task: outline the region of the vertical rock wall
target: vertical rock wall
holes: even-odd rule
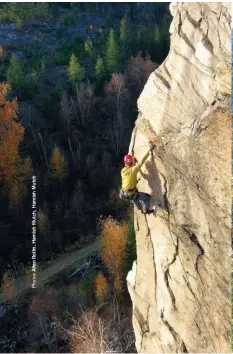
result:
[[[135,210],[135,222],[137,246],[137,259],[127,277],[129,290],[133,305],[133,321],[136,337],[136,345],[138,352],[151,353],[187,352],[218,353],[231,352],[230,340],[231,336],[231,286],[230,282],[231,262],[231,121],[230,103],[231,83],[231,3],[172,3],[170,7],[173,19],[170,29],[171,37],[171,48],[168,56],[161,66],[152,73],[138,101],[139,114],[133,134],[130,149],[139,160],[148,148],[148,140],[156,141],[157,148],[143,168],[144,175],[138,183],[139,190],[151,193],[153,203],[162,203],[156,214],[145,216]]]

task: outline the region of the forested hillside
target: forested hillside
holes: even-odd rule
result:
[[[37,250],[38,260],[45,260],[75,244],[79,247],[94,237],[100,215],[112,215],[119,220],[124,216],[125,205],[118,201],[119,171],[122,165],[122,157],[127,150],[132,130],[137,113],[136,102],[150,73],[163,61],[169,50],[169,32],[170,17],[167,3],[58,3],[1,3],[0,8],[0,78],[1,86],[0,113],[1,131],[0,152],[1,156],[0,171],[1,194],[0,213],[1,217],[0,224],[1,239],[0,250],[1,276],[4,272],[8,264],[19,271],[19,263],[27,264],[31,248],[31,178],[34,174],[37,179],[37,231],[38,235]]]
[[[149,76],[168,54],[170,17],[168,3],[0,3],[0,10],[0,243],[0,352],[135,352],[135,340],[132,324],[132,306],[127,291],[126,276],[136,257],[136,251],[133,216],[128,205],[119,200],[120,173],[137,115],[137,100]],[[84,245],[88,243],[87,249],[96,251],[97,242],[99,252],[82,259],[81,255],[85,250]],[[32,262],[32,240],[36,236],[36,265]],[[32,287],[36,266],[37,285]],[[32,214],[35,206],[37,213]]]

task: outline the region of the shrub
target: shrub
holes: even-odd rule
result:
[[[91,299],[89,300],[93,299],[94,292],[94,288],[95,274],[91,273],[89,273],[82,279],[78,285],[78,290],[80,290],[84,292],[87,298]]]
[[[105,324],[103,320],[102,321],[95,310],[89,310],[87,311],[82,311],[81,316],[78,322],[76,320],[69,333],[69,337],[70,337],[69,341],[70,347],[72,353],[81,353],[79,352],[88,353],[105,353],[109,349],[107,343],[107,333],[109,329]]]
[[[135,340],[134,332],[132,326],[132,315],[126,308],[120,309],[115,297],[107,306],[104,306],[87,310],[81,310],[78,320],[73,319],[73,326],[68,330],[60,326],[63,333],[66,332],[68,336],[70,349],[71,353],[108,353],[132,353],[136,352],[134,344]]]

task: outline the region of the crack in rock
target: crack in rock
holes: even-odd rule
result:
[[[198,267],[198,263],[200,259],[200,257],[204,255],[204,253],[205,253],[203,248],[200,244],[195,234],[190,230],[188,228],[186,225],[183,225],[183,230],[188,234],[190,239],[198,248],[200,252],[197,257],[195,264],[195,269],[201,280],[203,282],[201,277],[199,273]]]
[[[167,211],[168,215],[170,215],[169,203],[168,198],[168,186],[167,188],[168,183],[167,180],[162,172],[158,170],[159,173],[162,177],[164,181],[164,188],[165,192],[163,196],[164,198],[164,205]]]
[[[168,276],[171,278],[170,274],[169,273],[169,267],[175,262],[178,255],[179,249],[179,240],[177,237],[177,243],[175,247],[175,253],[174,253],[172,261],[169,263],[167,268],[164,274],[164,280],[168,289],[172,302],[174,309],[177,309],[176,302],[176,300],[173,292],[170,286]]]
[[[146,235],[150,237],[150,239],[152,250],[152,254],[153,266],[155,274],[154,280],[155,282],[155,304],[156,302],[156,292],[157,282],[157,278],[156,265],[154,255],[154,246],[153,242],[151,238],[151,235],[148,223],[146,216],[145,215],[148,231],[148,235]]]
[[[186,35],[182,30],[180,33],[180,36],[189,47],[190,48],[191,48],[193,52],[195,52],[195,48],[194,47],[191,43]]]
[[[189,291],[190,291],[196,301],[196,296],[192,289],[192,288],[189,282],[183,274],[183,278],[186,284]]]
[[[141,352],[143,343],[143,338],[145,334],[149,332],[148,318],[150,305],[148,303],[146,319],[144,319],[143,315],[142,315],[138,309],[139,308],[135,308],[134,313],[135,317],[137,320],[138,324],[140,327],[142,335],[141,338],[140,347],[140,351],[138,352]]]
[[[156,77],[160,79],[161,82],[165,85],[168,90],[172,89],[171,88],[170,84],[163,76],[158,73],[156,73]]]
[[[160,318],[161,316],[162,321],[167,328],[168,328],[177,344],[178,344],[179,348],[178,348],[177,352],[188,353],[188,351],[184,342],[180,337],[176,331],[174,329],[164,317],[164,312],[162,309],[161,313]]]

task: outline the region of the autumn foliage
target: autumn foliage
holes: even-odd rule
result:
[[[115,74],[112,74],[110,82],[107,84],[105,90],[107,94],[112,96],[117,107],[117,109],[120,109],[121,108],[117,106],[122,106],[122,105],[125,101],[129,99],[129,91],[127,87],[126,79],[124,74],[117,73],[113,73]]]
[[[30,158],[22,159],[19,154],[19,146],[23,139],[24,135],[24,129],[18,119],[18,107],[16,99],[9,101],[6,97],[9,86],[8,84],[0,84],[0,157],[1,155],[0,164],[0,182],[3,184],[5,193],[9,196],[11,202],[14,202],[18,200],[20,196],[23,181],[31,175],[32,171],[31,160]]]
[[[4,52],[3,47],[0,45],[0,62],[2,58],[4,54]]]
[[[107,280],[102,273],[99,273],[96,278],[96,297],[100,299],[107,295],[108,289],[108,285]]]
[[[148,56],[145,60],[142,58],[140,54],[139,54],[135,57],[131,57],[129,63],[127,75],[129,84],[132,90],[138,95],[141,91],[148,79],[150,74],[156,69],[157,65],[153,62],[152,62]]]
[[[129,227],[126,222],[119,223],[111,217],[106,218],[108,219],[101,220],[101,227],[102,227],[100,240],[101,244],[101,257],[103,262],[110,272],[114,279],[114,286],[117,291],[121,289],[121,279],[124,273],[125,263],[125,251],[128,240],[128,231]]]
[[[15,172],[15,168],[17,163],[19,159],[19,145],[23,138],[24,133],[24,129],[18,121],[17,115],[18,111],[17,103],[16,99],[10,102],[6,99],[7,91],[9,87],[7,84],[0,84],[0,137],[1,135],[0,152],[1,158],[0,163],[0,167],[1,173],[0,178],[6,182],[12,179]]]
[[[61,180],[65,177],[66,171],[66,165],[64,156],[61,153],[58,147],[55,147],[52,152],[52,154],[50,160],[50,176],[59,180]]]

